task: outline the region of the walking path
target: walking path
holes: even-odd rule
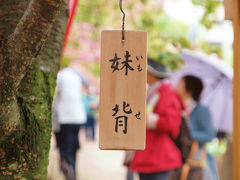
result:
[[[122,165],[124,155],[122,151],[103,151],[98,148],[98,142],[87,142],[85,139],[83,129],[80,134],[81,144],[81,149],[78,153],[77,157],[77,167],[78,175],[78,179],[85,180],[124,180],[126,169]],[[55,145],[55,140],[53,135],[51,142],[51,148],[49,158],[50,160],[48,170],[48,180],[65,180],[62,174],[59,170],[59,155],[58,150]]]

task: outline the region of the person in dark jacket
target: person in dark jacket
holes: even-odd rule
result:
[[[214,128],[211,120],[211,116],[209,111],[208,108],[200,103],[200,97],[204,86],[203,85],[202,81],[198,78],[194,76],[188,75],[189,76],[184,76],[179,82],[176,89],[181,98],[182,99],[185,106],[187,119],[189,119],[189,128],[191,133],[192,139],[198,142],[199,146],[199,151],[195,158],[198,159],[199,157],[200,151],[204,150],[204,145],[205,143],[211,141],[215,136],[216,138],[216,132]],[[215,160],[209,153],[207,153],[206,166],[204,169],[203,174],[203,180],[218,180],[218,175]]]
[[[180,167],[182,163],[180,151],[175,144],[172,139],[177,137],[179,133],[181,121],[181,103],[176,93],[169,83],[167,82],[166,78],[168,78],[170,74],[165,66],[162,65],[150,59],[148,61],[148,86],[149,84],[147,99],[147,119],[146,142],[146,149],[143,151],[136,151],[131,164],[131,170],[139,173],[140,180],[168,180],[168,172],[173,169]]]

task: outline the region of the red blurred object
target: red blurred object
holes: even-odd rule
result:
[[[69,15],[66,28],[64,41],[64,45],[62,51],[62,55],[61,62],[64,54],[64,52],[65,48],[67,43],[68,37],[72,23],[73,18],[75,14],[76,9],[78,2],[78,0],[70,0],[69,3]]]
[[[159,87],[159,91],[160,97],[159,101],[155,107],[153,112],[159,115],[159,119],[157,125],[157,130],[151,130],[147,129],[146,134],[146,149],[143,151],[136,151],[135,155],[131,164],[131,168],[133,171],[145,173],[151,173],[162,172],[178,168],[182,165],[182,160],[181,156],[180,151],[177,146],[173,142],[171,137],[176,138],[179,132],[181,120],[181,112],[182,106],[177,95],[169,84],[164,84]]]

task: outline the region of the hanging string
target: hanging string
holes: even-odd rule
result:
[[[122,8],[122,0],[119,0],[119,3],[120,9],[123,15],[122,22],[122,41],[125,41],[125,35],[124,37],[125,33],[124,35],[125,26],[124,28],[125,24],[125,14]]]

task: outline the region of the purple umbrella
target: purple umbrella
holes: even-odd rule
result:
[[[214,126],[218,130],[228,132],[232,132],[233,107],[232,100],[232,86],[233,72],[232,68],[223,62],[214,57],[198,52],[186,50],[182,51],[182,58],[185,63],[179,70],[173,73],[171,80],[174,86],[176,85],[179,79],[185,75],[193,75],[201,79],[204,84],[204,88],[201,99],[201,102],[207,106],[210,110]]]

